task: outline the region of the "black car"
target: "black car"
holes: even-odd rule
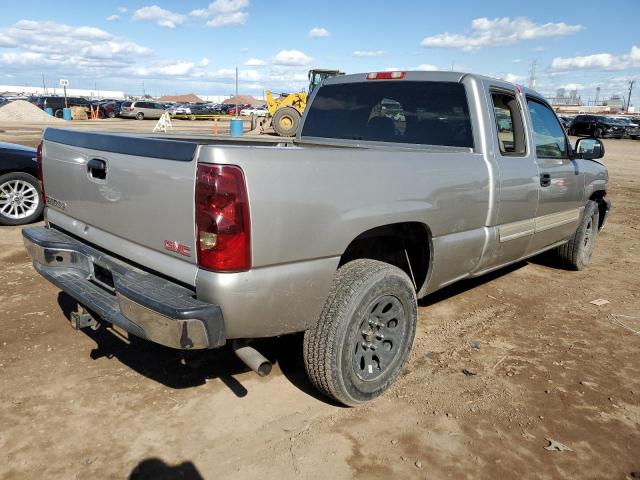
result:
[[[625,126],[618,122],[616,119],[604,116],[594,115],[579,115],[574,118],[568,131],[569,135],[584,136],[589,136],[597,138],[623,138],[626,134],[626,130]]]
[[[35,221],[41,216],[44,206],[43,198],[37,178],[36,149],[19,145],[6,143],[0,143],[0,225],[21,225]]]
[[[63,108],[65,108],[65,98],[58,96],[41,96],[36,98],[35,99],[34,104],[42,109],[48,108],[52,108],[54,115],[58,118],[63,118]],[[90,108],[92,104],[89,100],[79,97],[67,97],[67,107],[75,107],[77,106]]]
[[[625,137],[633,139],[640,139],[640,125],[638,121],[632,118],[628,117],[616,117],[615,120],[625,127]]]

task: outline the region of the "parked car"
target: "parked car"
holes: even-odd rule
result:
[[[562,125],[565,129],[568,132],[571,127],[572,122],[573,124],[574,117],[565,115],[558,115],[558,117]]]
[[[71,320],[77,328],[114,324],[133,335],[180,350],[216,348],[230,342],[239,358],[262,376],[270,371],[269,361],[247,342],[252,339],[304,331],[303,358],[311,382],[326,395],[346,405],[359,405],[383,394],[403,372],[416,331],[418,299],[462,279],[476,277],[552,249],[559,264],[579,271],[587,266],[609,209],[607,167],[597,160],[605,153],[600,139],[580,138],[572,148],[552,108],[538,92],[499,80],[471,74],[408,71],[347,75],[327,79],[315,90],[294,141],[281,138],[234,140],[135,136],[48,128],[44,132],[42,170],[47,196],[47,226],[23,229],[24,242],[38,272],[80,303]],[[403,120],[389,118],[380,106],[391,98]],[[510,116],[512,129],[497,129],[496,110]]]
[[[54,116],[58,118],[63,118],[63,108],[65,108],[65,98],[60,96],[40,96],[35,98],[35,105],[42,109],[48,108],[52,108]],[[66,104],[67,107],[86,107],[88,110],[93,104],[88,100],[81,97],[67,97]]]
[[[121,104],[120,116],[128,118],[136,118],[137,120],[150,119],[159,119],[165,111],[164,105],[156,102],[146,101],[126,101]]]
[[[98,102],[97,104],[99,108],[99,118],[113,118],[117,117],[120,113],[123,101],[105,101],[103,102]]]
[[[232,105],[226,112],[226,114],[235,116],[239,116],[242,110],[250,107],[250,105],[242,104],[237,105],[239,106]]]
[[[253,107],[245,108],[240,111],[240,115],[243,116],[249,116],[254,115],[259,117],[266,116],[267,116],[269,112],[265,106],[256,106],[258,107]]]
[[[625,127],[614,119],[610,117],[598,115],[577,115],[570,126],[569,134],[579,136],[591,136],[597,138],[623,138],[626,131]]]
[[[631,119],[633,118],[625,117],[614,117],[620,124],[624,126],[625,130],[625,137],[633,139],[637,139],[640,138],[640,126],[638,122]]]
[[[0,225],[20,225],[30,223],[41,217],[44,206],[43,198],[37,176],[36,149],[15,144],[5,143],[0,143]]]

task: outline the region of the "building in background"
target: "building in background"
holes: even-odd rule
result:
[[[0,95],[24,96],[35,95],[51,95],[64,96],[64,89],[61,87],[34,87],[10,85],[0,85]],[[67,88],[67,96],[107,99],[125,99],[124,91],[94,90]]]

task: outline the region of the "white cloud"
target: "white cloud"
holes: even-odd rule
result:
[[[521,41],[535,39],[570,35],[585,29],[580,25],[570,25],[563,22],[538,24],[524,17],[519,17],[512,19],[507,17],[503,18],[489,19],[485,17],[474,19],[471,24],[471,31],[465,34],[445,33],[424,38],[420,45],[425,48],[442,48],[459,49],[465,51],[472,51],[480,48],[514,44]]]
[[[248,16],[248,12],[238,11],[240,12],[227,13],[218,15],[212,19],[207,22],[206,25],[215,28],[220,27],[237,26],[244,25]]]
[[[308,36],[312,38],[317,38],[328,37],[330,36],[330,32],[325,28],[321,27],[315,27],[308,32]]]
[[[545,50],[545,48],[541,46],[536,46],[531,49],[532,52],[541,52]]]
[[[310,64],[313,59],[302,52],[297,50],[282,50],[273,58],[273,63],[277,65],[294,66],[302,66]]]
[[[106,21],[118,21],[120,18],[120,16],[116,14],[114,14],[107,17],[106,16]]]
[[[209,10],[216,13],[222,13],[220,14],[230,13],[245,9],[249,6],[249,0],[216,0],[208,6]]]
[[[629,68],[633,68],[640,67],[640,47],[634,45],[628,54],[615,55],[608,53],[601,53],[584,56],[568,57],[557,57],[553,59],[549,71],[552,72],[565,72],[577,70],[623,70]]]
[[[497,78],[501,78],[507,82],[514,83],[519,83],[525,80],[526,78],[525,76],[509,73],[500,76]]]
[[[435,71],[440,70],[437,66],[430,64],[421,64],[416,67],[410,70],[427,71]]]
[[[229,68],[224,68],[211,72],[207,72],[205,75],[207,78],[217,80],[235,80],[235,69]],[[249,82],[256,82],[260,81],[262,77],[261,77],[260,73],[255,70],[238,70],[238,77],[240,81]]]
[[[371,51],[363,51],[357,50],[352,53],[352,56],[355,57],[363,58],[370,57],[378,57],[383,56],[386,52],[381,50]]]
[[[172,12],[155,5],[143,7],[135,11],[133,18],[134,20],[149,21],[155,23],[160,26],[172,29],[186,22],[187,17],[184,15]]]
[[[266,62],[263,60],[255,58],[249,58],[244,64],[244,65],[249,66],[262,66],[266,65]]]
[[[514,59],[511,61],[514,63],[521,63],[522,61],[522,59],[518,58]]]
[[[152,55],[152,50],[125,39],[118,38],[105,31],[95,27],[83,26],[74,26],[47,21],[20,20],[10,28],[0,29],[0,45],[6,48],[15,48],[18,54],[26,53],[41,54],[49,58],[50,63],[67,64],[67,61],[77,64],[78,68],[88,65],[99,69],[101,62],[109,61],[120,64],[133,64],[137,59]],[[38,59],[32,55],[27,58],[32,63]],[[53,37],[56,41],[52,42]]]
[[[249,13],[245,10],[249,7],[249,0],[216,0],[210,3],[206,9],[194,9],[188,14],[193,17],[206,19],[206,18],[214,17],[207,21],[206,25],[214,28],[245,25]]]
[[[562,88],[569,91],[576,90],[581,90],[585,88],[586,87],[582,84],[576,83],[569,83],[561,85],[557,88]]]
[[[177,63],[160,64],[147,67],[138,67],[133,69],[131,72],[138,76],[149,77],[167,76],[171,77],[176,76],[185,76],[189,74],[193,71],[195,65],[191,62],[175,62]]]
[[[209,65],[210,64],[210,60],[209,59],[205,57],[204,59],[203,57],[199,63],[199,66],[205,67]]]
[[[126,7],[120,6],[122,7],[118,7],[117,10],[120,13],[126,13],[128,11],[127,7]]]
[[[397,71],[401,71],[401,69],[397,67],[386,67],[384,70],[384,71],[389,72]]]
[[[189,16],[201,18],[205,18],[209,16],[210,14],[208,9],[193,9],[189,14]]]

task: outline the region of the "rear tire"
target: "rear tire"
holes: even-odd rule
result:
[[[135,117],[136,117],[137,120],[144,120],[144,113],[140,112],[138,112]]]
[[[55,110],[54,115],[57,118],[62,119],[63,117],[63,110],[61,109],[57,109],[59,110]]]
[[[108,118],[114,118],[116,117],[116,113],[112,111],[108,113]]]
[[[306,370],[313,385],[324,394],[348,406],[354,406],[374,399],[390,388],[400,374],[409,354],[415,334],[417,311],[416,295],[412,282],[404,272],[393,265],[370,259],[358,259],[345,264],[337,272],[328,298],[317,323],[305,332],[303,352]]]
[[[563,264],[572,269],[577,270],[582,270],[590,263],[592,254],[595,246],[599,230],[599,211],[598,204],[594,201],[589,200],[586,205],[581,221],[575,233],[569,242],[557,248],[557,254]]]
[[[294,107],[284,107],[278,110],[277,110],[273,117],[273,127],[277,134],[284,137],[291,137],[296,135],[301,119],[301,114]]]

